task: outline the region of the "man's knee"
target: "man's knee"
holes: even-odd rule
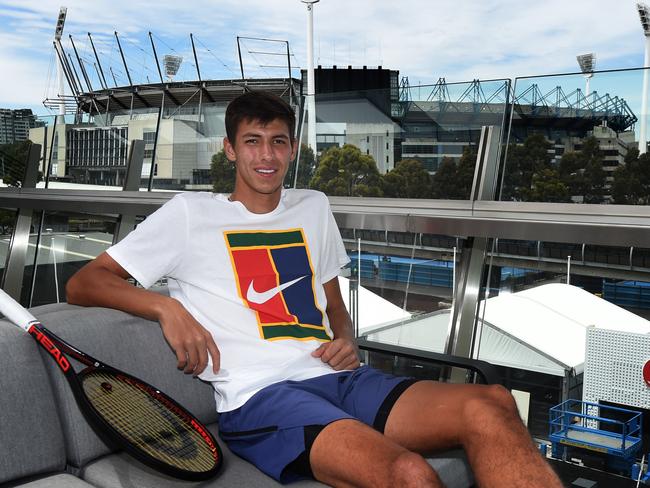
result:
[[[504,386],[500,385],[489,385],[487,387],[490,399],[498,406],[513,414],[518,414],[516,403],[511,393]]]
[[[507,389],[500,385],[489,385],[476,393],[473,397],[468,399],[463,407],[463,411],[467,425],[488,426],[495,423],[500,424],[505,424],[514,421],[519,422],[519,416],[515,401],[511,394]]]
[[[390,486],[411,487],[424,487],[441,488],[444,486],[435,472],[427,462],[418,454],[409,451],[405,451],[393,460],[390,471],[391,475]]]

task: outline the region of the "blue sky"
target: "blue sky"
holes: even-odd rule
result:
[[[598,69],[642,67],[644,42],[634,0],[594,0],[483,0],[321,0],[314,8],[316,63],[325,66],[378,66],[399,70],[401,76],[408,76],[411,85],[435,83],[442,76],[449,82],[571,72],[577,71],[576,55],[594,51]],[[133,82],[159,81],[147,33],[152,30],[158,54],[178,54],[185,58],[177,80],[197,78],[188,33],[194,34],[202,78],[239,78],[236,36],[262,37],[289,41],[292,67],[306,66],[306,7],[298,0],[161,0],[146,2],[139,0],[0,0],[0,107],[29,107],[41,114],[48,114],[41,101],[56,94],[56,76],[52,44],[55,21],[61,2],[69,9],[64,34],[66,51],[73,54],[67,35],[72,35],[77,48],[91,70],[94,59],[86,33],[91,32],[110,85],[109,66],[113,68],[118,84],[128,84],[113,32],[118,30]],[[286,63],[283,43],[244,41],[242,45],[246,76],[282,76],[286,69],[263,67]],[[591,87],[607,93],[638,86],[640,72],[633,72],[622,81],[613,75],[595,76]],[[638,90],[630,88],[628,97],[633,98]],[[92,82],[98,87],[97,75],[92,73]]]

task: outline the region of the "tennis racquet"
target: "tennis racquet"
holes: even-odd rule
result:
[[[143,463],[161,472],[178,478],[193,481],[204,480],[215,476],[222,465],[222,453],[212,434],[195,418],[181,406],[161,391],[137,378],[102,363],[64,341],[48,330],[31,314],[2,290],[0,290],[0,310],[9,320],[29,333],[48,353],[54,360],[67,379],[80,409],[100,436],[128,453]],[[77,373],[73,368],[68,357],[72,358],[87,367]]]

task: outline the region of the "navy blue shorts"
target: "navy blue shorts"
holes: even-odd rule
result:
[[[302,381],[285,381],[271,385],[258,392],[240,408],[230,412],[221,413],[219,418],[220,436],[234,453],[251,462],[268,475],[283,483],[313,476],[309,462],[309,451],[316,437],[325,426],[334,421],[342,419],[356,419],[382,432],[391,409],[398,398],[416,380],[400,377],[396,377],[363,365],[356,370],[329,374]]]

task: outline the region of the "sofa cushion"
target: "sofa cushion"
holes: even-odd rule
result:
[[[217,418],[213,388],[209,385],[176,369],[176,358],[164,339],[158,324],[113,309],[79,307],[66,304],[56,304],[33,308],[31,312],[50,330],[66,341],[100,361],[138,377],[160,389],[178,401],[204,423],[214,423]],[[50,376],[61,415],[61,421],[65,437],[68,462],[74,467],[80,468],[90,461],[111,452],[111,448],[98,438],[79,410],[66,380],[50,359],[46,359]]]
[[[92,488],[92,485],[81,479],[69,474],[63,473],[61,474],[53,475],[16,485],[22,488]]]
[[[157,472],[135,461],[124,454],[124,453],[108,455],[93,462],[86,466],[80,474],[84,479],[95,486],[105,488],[120,488],[126,486],[148,488],[177,488],[198,486],[197,484],[172,478]],[[201,488],[242,487],[250,488],[263,487],[279,487],[283,486],[257,469],[253,465],[233,454],[224,443],[220,442],[224,456],[224,462],[220,474],[213,479],[200,483]],[[326,486],[315,481],[301,481],[291,484],[291,488],[321,487]],[[216,424],[212,424],[208,427],[216,436],[217,430]]]
[[[44,365],[38,352],[39,347],[27,333],[6,321],[0,321],[0,484],[17,478],[64,470],[65,462],[63,434],[59,417],[55,407],[54,397]]]
[[[135,461],[121,452],[103,457],[87,465],[80,474],[84,479],[95,486],[105,488],[136,487],[149,488],[179,488],[196,486],[196,484],[175,479],[159,473]],[[224,458],[224,464],[218,477],[200,484],[201,488],[238,487],[254,488],[259,487],[275,488],[283,486],[257,469],[251,464],[232,453],[225,444],[221,442]],[[436,471],[447,488],[466,488],[473,485],[473,477],[462,450],[456,450],[429,457],[427,461]],[[319,481],[303,480],[291,484],[291,488],[324,487]],[[215,435],[217,434],[216,423],[208,427]]]
[[[62,338],[98,359],[141,378],[160,388],[185,406],[216,433],[216,414],[212,387],[177,370],[175,356],[164,340],[158,324],[110,309],[77,307],[63,303],[33,308],[31,312],[46,326]],[[52,367],[50,371],[57,399],[61,406],[61,415],[67,440],[69,462],[78,469],[78,474],[91,484],[102,487],[167,487],[172,488],[197,485],[162,475],[134,460],[124,453],[114,454],[93,432],[82,417],[63,376]],[[201,483],[202,487],[220,486],[273,487],[281,486],[250,464],[230,452],[223,441],[224,466],[220,475],[212,481]],[[464,488],[473,484],[473,477],[461,450],[444,453],[427,459],[448,488]],[[291,485],[297,488],[323,485],[314,481],[302,481]]]

